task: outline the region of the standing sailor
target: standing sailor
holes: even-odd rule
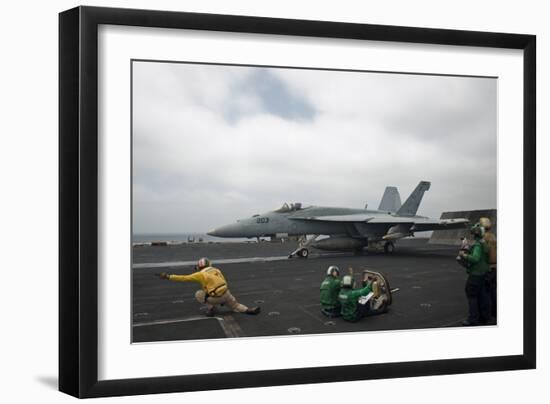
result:
[[[487,286],[487,276],[489,272],[488,255],[488,249],[483,241],[483,228],[476,224],[471,228],[470,232],[474,238],[474,242],[469,253],[467,253],[461,250],[459,254],[469,265],[467,269],[468,276],[465,287],[465,291],[468,303],[469,311],[468,319],[463,322],[463,326],[473,326],[487,323],[489,321],[491,308],[490,302],[490,298]]]
[[[484,228],[484,234],[483,239],[485,242],[488,249],[488,260],[490,271],[488,275],[489,293],[491,301],[491,315],[496,318],[497,310],[497,244],[496,237],[493,232],[491,232],[492,225],[490,219],[482,216],[479,221],[480,225]]]

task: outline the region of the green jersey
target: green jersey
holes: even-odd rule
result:
[[[339,307],[338,295],[340,291],[341,284],[341,280],[332,276],[327,276],[321,284],[320,289],[320,301],[322,309],[334,309]]]
[[[340,301],[342,318],[348,321],[356,321],[357,317],[357,311],[358,301],[359,297],[368,295],[372,290],[371,286],[372,285],[368,284],[361,289],[342,288],[338,296],[338,300]]]
[[[469,275],[481,276],[490,271],[488,260],[488,248],[484,242],[483,244],[479,241],[477,239],[469,254],[465,256],[465,259],[471,264],[467,271]]]

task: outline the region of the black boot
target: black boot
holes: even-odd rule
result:
[[[257,307],[249,308],[247,309],[245,313],[251,315],[255,315],[261,312],[259,311],[261,310],[259,306],[255,306]]]

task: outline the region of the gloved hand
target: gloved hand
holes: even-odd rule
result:
[[[160,274],[156,274],[162,279],[169,279],[169,274],[165,272],[161,272]]]

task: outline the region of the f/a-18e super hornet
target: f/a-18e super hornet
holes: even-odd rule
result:
[[[304,206],[300,203],[285,204],[279,209],[262,214],[256,214],[249,218],[241,219],[235,223],[222,226],[207,233],[212,236],[228,238],[248,238],[273,237],[284,238],[292,236],[302,237],[299,246],[290,256],[296,255],[303,258],[308,257],[310,248],[333,251],[361,251],[366,247],[373,245],[383,246],[386,253],[394,252],[394,241],[409,236],[413,236],[415,232],[445,230],[465,227],[469,222],[466,218],[444,219],[435,219],[416,215],[418,209],[424,194],[430,187],[430,182],[421,181],[402,206],[399,193],[396,187],[386,187],[378,209],[374,210],[337,207]]]

